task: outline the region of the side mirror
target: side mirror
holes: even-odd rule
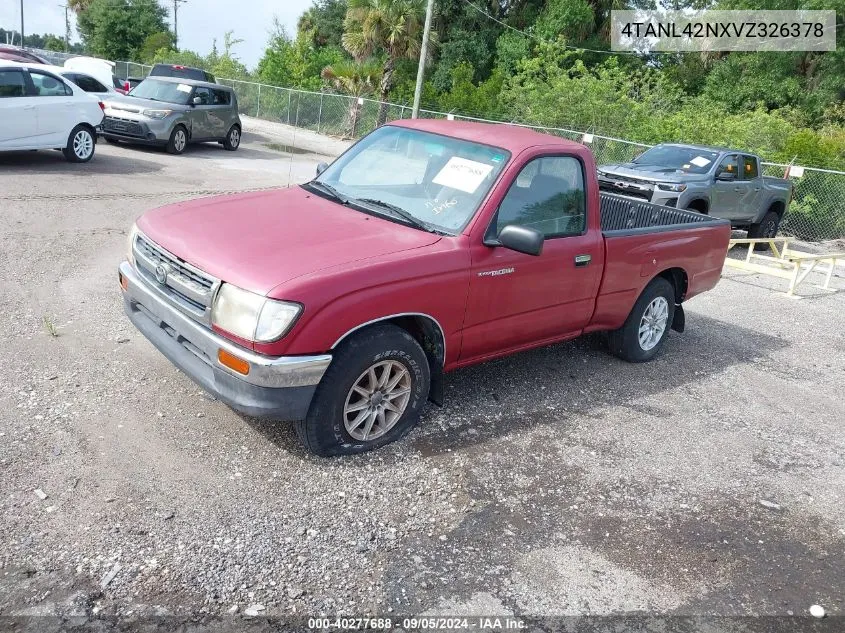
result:
[[[318,176],[324,172],[328,167],[328,164],[325,162],[321,162],[317,164],[316,169],[316,175]]]
[[[198,96],[195,96],[192,101],[192,104],[196,106],[197,105],[201,105],[203,102],[202,98]]]
[[[726,171],[722,171],[716,175],[716,181],[732,181],[736,179],[735,173]]]
[[[504,247],[522,253],[534,256],[538,256],[542,253],[544,240],[544,234],[536,230],[524,226],[512,225],[507,225],[501,232],[498,237],[499,243]]]

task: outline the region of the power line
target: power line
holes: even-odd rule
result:
[[[469,0],[464,0],[464,2],[489,19],[512,31],[531,39],[544,43],[552,44],[549,41],[527,32],[518,29],[506,23],[491,15],[481,8]],[[638,55],[636,53],[625,51],[611,51],[587,48],[576,46],[564,45],[564,48],[573,50],[584,51],[609,55]]]

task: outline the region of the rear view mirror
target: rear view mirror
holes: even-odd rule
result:
[[[733,172],[723,171],[716,175],[716,180],[721,181],[732,181],[736,179],[736,175]]]
[[[193,105],[199,105],[203,103],[203,101],[201,97],[199,96],[195,96],[192,101]]]
[[[504,247],[522,253],[534,256],[538,256],[542,253],[544,240],[544,234],[536,230],[524,226],[512,225],[508,225],[502,229],[498,237],[499,243]]]
[[[328,164],[325,162],[321,162],[317,164],[316,169],[316,175],[318,176],[324,172],[328,167]]]

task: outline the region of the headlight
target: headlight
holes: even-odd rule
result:
[[[134,267],[135,263],[133,249],[135,240],[139,231],[136,223],[133,223],[128,235],[127,242],[127,249],[126,256],[129,263]]]
[[[163,119],[170,115],[174,111],[163,109],[144,109],[141,114],[149,118],[158,119]]]
[[[657,183],[657,188],[661,190],[667,191],[678,192],[682,192],[686,190],[687,186],[686,184],[664,183]]]
[[[281,338],[292,326],[303,309],[299,304],[274,300],[242,289],[231,284],[224,283],[218,293],[212,309],[212,323],[229,333],[246,340],[257,342],[270,342]]]

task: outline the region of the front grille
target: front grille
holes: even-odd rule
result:
[[[142,137],[144,134],[142,126],[137,122],[127,119],[123,119],[110,116],[104,117],[103,128],[106,131]]]
[[[599,184],[600,190],[612,193],[640,198],[650,201],[654,190],[654,185],[648,182],[624,176],[620,176],[609,174],[604,174],[599,177]]]
[[[208,320],[208,311],[220,282],[214,278],[165,250],[141,234],[137,234],[133,247],[137,268],[148,283],[162,291],[188,314],[201,320]],[[163,273],[165,280],[163,284],[160,279]]]

